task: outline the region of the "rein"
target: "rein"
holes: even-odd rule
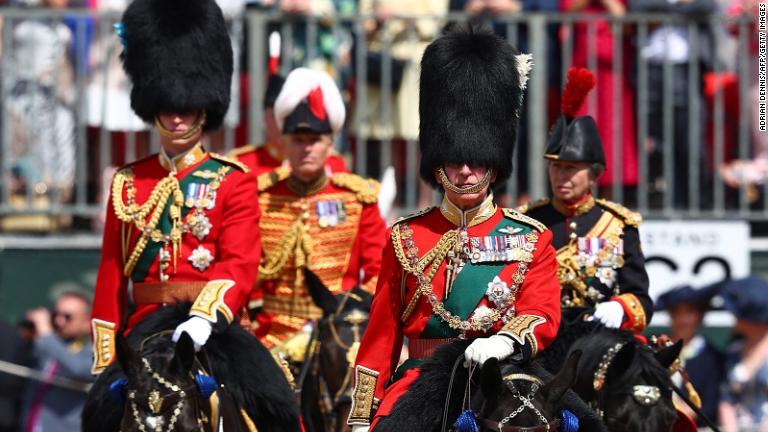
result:
[[[342,382],[336,392],[332,394],[330,389],[321,369],[320,336],[318,324],[310,341],[311,356],[308,360],[306,370],[310,369],[317,380],[319,393],[318,402],[321,410],[325,415],[326,420],[332,424],[336,421],[334,413],[340,404],[351,401],[351,386],[354,362],[361,339],[361,325],[369,320],[369,315],[357,309],[352,310],[341,315],[349,297],[362,302],[360,297],[350,291],[346,291],[335,312],[322,319],[328,323],[333,343],[346,352],[346,359],[349,365],[346,369]],[[346,322],[351,325],[353,337],[351,343],[346,343],[341,337],[337,328],[337,320]]]
[[[538,408],[535,407],[531,401],[543,382],[537,377],[533,375],[524,373],[512,373],[503,377],[503,381],[508,389],[512,392],[514,397],[521,401],[521,405],[502,419],[498,421],[488,419],[475,414],[476,422],[488,429],[500,432],[545,432],[558,430],[560,423],[560,419],[558,418],[548,421]],[[512,426],[504,425],[527,408],[533,410],[539,418],[542,424],[532,427]],[[447,419],[453,385],[458,368],[463,359],[463,355],[459,355],[453,365],[450,376],[447,394],[445,400],[442,423],[441,428],[441,432],[446,432]],[[527,397],[520,394],[514,384],[515,381],[526,381],[532,383],[531,391]],[[469,394],[469,389],[472,372],[471,366],[468,379],[465,397]]]

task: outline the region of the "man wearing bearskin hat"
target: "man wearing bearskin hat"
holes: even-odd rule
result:
[[[607,326],[642,332],[652,316],[653,308],[648,292],[649,282],[640,245],[638,227],[642,221],[642,216],[616,203],[593,197],[591,189],[605,168],[606,162],[598,130],[594,119],[589,116],[575,117],[587,94],[595,84],[594,76],[588,70],[572,68],[568,74],[568,80],[563,93],[562,114],[554,128],[545,153],[553,196],[523,206],[520,211],[543,222],[553,233],[553,245],[557,251],[557,274],[562,290],[562,306],[573,312],[594,307],[594,317]]]
[[[345,109],[341,96],[332,78],[325,72],[301,68],[290,73],[275,103],[275,119],[283,135],[286,157],[290,164],[290,175],[284,177],[276,171],[259,179],[259,203],[262,213],[260,227],[263,237],[263,257],[259,272],[258,288],[263,292],[263,312],[256,318],[260,326],[255,332],[267,346],[297,358],[306,345],[301,343],[299,353],[292,350],[287,343],[310,320],[323,316],[321,310],[314,305],[307,289],[303,274],[304,268],[313,271],[334,294],[359,286],[372,293],[378,279],[386,226],[377,207],[378,182],[349,173],[327,174],[325,168],[328,156],[333,146],[333,136],[344,125]]]
[[[188,320],[177,328],[174,339],[186,330],[198,348],[206,343],[215,325],[226,325],[236,319],[256,278],[260,254],[258,229],[259,210],[254,199],[257,193],[257,179],[242,165],[206,151],[203,146],[205,133],[219,128],[229,104],[232,69],[232,51],[221,10],[212,0],[135,0],[126,11],[119,32],[124,44],[123,65],[132,82],[131,102],[133,110],[146,122],[153,123],[160,134],[161,151],[121,168],[114,177],[108,208],[92,318],[94,345],[93,373],[99,373],[115,360],[115,335],[129,331],[139,321],[161,305],[181,301],[193,302]],[[127,317],[129,303],[135,307]]]
[[[508,180],[523,94],[530,67],[530,56],[519,55],[508,43],[483,27],[454,27],[428,46],[422,59],[420,86],[420,146],[422,155],[420,171],[422,179],[445,193],[441,204],[400,220],[392,226],[384,253],[380,279],[373,302],[368,328],[361,342],[354,371],[353,404],[348,422],[356,431],[365,430],[385,417],[419,374],[416,367],[439,346],[457,338],[474,339],[465,352],[465,361],[483,363],[490,357],[528,359],[547,346],[555,336],[560,320],[559,289],[555,275],[556,264],[551,242],[552,234],[540,222],[511,210],[496,207],[490,187]],[[396,369],[405,336],[409,339],[409,359]]]

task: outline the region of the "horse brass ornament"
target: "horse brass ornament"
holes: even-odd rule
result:
[[[162,407],[162,403],[163,401],[158,390],[152,390],[149,395],[147,401],[148,405],[150,408],[153,414],[159,414]]]
[[[647,406],[655,405],[658,401],[661,395],[659,388],[655,386],[643,385],[634,385],[633,388],[633,397],[637,403],[642,405]]]

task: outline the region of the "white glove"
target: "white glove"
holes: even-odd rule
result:
[[[370,428],[370,426],[368,425],[352,425],[352,432],[368,432]]]
[[[624,314],[624,310],[621,304],[615,301],[606,301],[608,302],[599,303],[596,307],[593,317],[598,320],[607,327],[612,328],[619,328],[623,322]]]
[[[514,353],[514,341],[509,337],[501,335],[493,335],[487,338],[479,338],[473,341],[465,351],[465,366],[469,365],[472,361],[478,363],[482,366],[486,360],[494,357],[500,360],[506,359]]]
[[[196,351],[199,351],[202,346],[206,343],[210,336],[212,331],[212,322],[198,316],[191,316],[188,320],[177,326],[172,337],[173,342],[177,342],[183,332],[188,333],[192,340]]]

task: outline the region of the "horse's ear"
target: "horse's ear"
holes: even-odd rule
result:
[[[131,376],[131,369],[140,363],[140,356],[131,348],[123,335],[119,332],[116,333],[115,340],[117,359],[117,363],[126,376]]]
[[[174,357],[171,364],[175,367],[179,368],[179,372],[186,373],[191,370],[195,357],[194,343],[188,333],[182,332],[177,342],[176,343]]]
[[[542,389],[542,391],[548,402],[554,404],[561,400],[566,391],[573,386],[577,377],[578,364],[582,355],[582,350],[576,350],[570,353],[570,354],[560,370]]]
[[[316,274],[307,268],[304,269],[304,274],[309,293],[314,303],[323,310],[324,315],[329,315],[335,313],[338,307],[338,301],[334,295],[327,288]]]
[[[678,358],[680,353],[683,346],[682,339],[672,345],[663,348],[656,352],[654,355],[658,362],[667,370],[674,362]]]
[[[620,376],[629,369],[635,356],[636,350],[635,344],[631,342],[627,342],[621,347],[608,368],[607,375]]]
[[[498,360],[494,356],[485,361],[482,367],[480,380],[481,390],[486,399],[494,399],[499,397],[503,390],[503,381]]]

